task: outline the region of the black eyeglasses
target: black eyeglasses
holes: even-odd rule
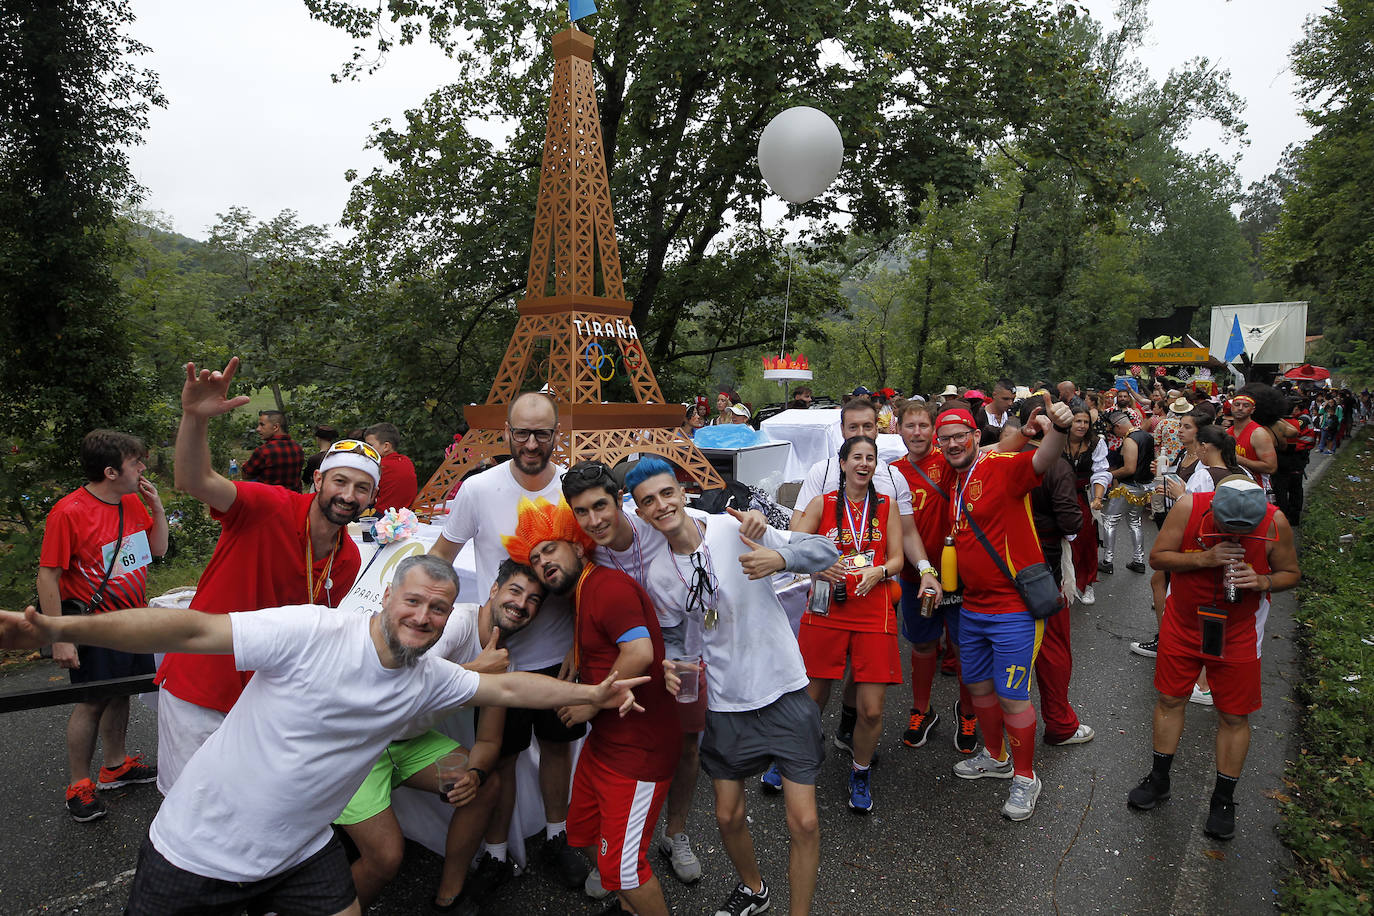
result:
[[[691,556],[693,571],[687,597],[686,610],[689,614],[702,613],[707,630],[713,628],[717,621],[717,616],[715,596],[716,589],[702,555],[694,552]]]
[[[532,435],[538,444],[548,444],[554,439],[555,429],[532,429],[508,427],[510,436],[513,441],[520,444],[526,443]]]
[[[589,485],[601,482],[602,480],[607,479],[619,486],[615,479],[610,467],[598,461],[586,461],[578,464],[566,471],[564,476]]]

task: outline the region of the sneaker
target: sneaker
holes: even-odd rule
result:
[[[66,808],[75,821],[84,823],[103,817],[107,814],[106,805],[95,796],[95,787],[90,779],[85,778],[69,786],[66,791]]]
[[[1133,560],[1127,564],[1126,568],[1130,571],[1141,574],[1145,573],[1147,568],[1143,560]]]
[[[908,747],[917,748],[923,746],[927,741],[930,731],[939,720],[938,714],[932,711],[922,712],[912,709],[908,726],[902,738],[903,743]]]
[[[778,766],[774,763],[760,776],[760,788],[766,794],[776,795],[782,791],[782,780]]]
[[[835,747],[849,752],[852,757],[853,749],[853,729],[843,730],[838,728],[832,741]]]
[[[850,810],[857,814],[868,814],[872,809],[873,805],[870,782],[871,770],[862,771],[851,769],[849,780],[849,795],[848,806]]]
[[[1132,642],[1130,646],[1130,651],[1135,654],[1145,657],[1153,658],[1157,657],[1158,649],[1158,633],[1152,639],[1145,641]]]
[[[591,868],[583,885],[583,889],[587,896],[594,900],[601,900],[607,897],[612,892],[603,887],[598,868]]]
[[[1127,803],[1129,808],[1144,811],[1153,809],[1158,803],[1167,800],[1171,795],[1169,781],[1156,778],[1153,771],[1141,781],[1139,785],[1128,793]]]
[[[977,755],[957,762],[953,765],[953,774],[964,779],[976,779],[986,777],[1009,779],[1013,777],[1014,773],[1013,763],[1009,753],[1005,760],[999,762],[988,753],[987,749],[983,748]]]
[[[971,755],[977,748],[977,720],[976,715],[966,716],[962,714],[959,700],[957,696],[954,705],[954,716],[959,726],[953,738],[955,748],[960,754]]]
[[[1201,689],[1194,683],[1189,702],[1200,705],[1209,707],[1214,705],[1211,689],[1205,690]]]
[[[1114,566],[1112,560],[1104,560],[1099,563],[1099,571],[1100,573],[1109,575],[1114,573]]]
[[[576,850],[569,847],[565,831],[545,841],[543,856],[545,868],[555,873],[570,890],[583,886],[591,867],[586,857]]]
[[[1080,598],[1083,605],[1091,605],[1095,604],[1095,593],[1092,585],[1090,585],[1081,593]]]
[[[498,860],[489,852],[484,850],[478,860],[474,870],[465,883],[464,891],[476,900],[484,900],[505,884],[514,875],[514,868],[509,860]]]
[[[479,916],[480,910],[475,898],[466,889],[446,904],[441,904],[431,899],[429,909],[434,916]]]
[[[155,782],[157,778],[157,770],[155,765],[144,764],[142,753],[130,756],[126,756],[122,764],[115,768],[101,767],[98,778],[97,789],[108,790],[132,784],[143,784]]]
[[[1024,821],[1032,816],[1043,784],[1037,775],[1030,778],[1018,775],[1013,778],[1008,799],[1001,809],[1002,815],[1011,821]]]
[[[679,880],[688,884],[695,882],[701,878],[702,872],[701,862],[694,852],[688,835],[684,832],[672,835],[664,834],[659,839],[659,852],[669,859],[674,873]]]
[[[1082,744],[1092,741],[1095,736],[1095,731],[1092,727],[1080,722],[1074,733],[1065,739],[1053,741],[1046,740],[1046,743],[1052,746],[1064,746]]]
[[[1204,826],[1203,831],[1206,835],[1218,840],[1231,840],[1235,834],[1235,805],[1233,801],[1226,801],[1213,798],[1211,802],[1209,814]]]
[[[761,888],[759,892],[755,893],[742,883],[738,884],[724,903],[713,916],[751,916],[767,911],[771,905],[769,890],[765,882],[761,881]]]

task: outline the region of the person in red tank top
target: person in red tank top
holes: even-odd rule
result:
[[[1281,396],[1268,385],[1252,384],[1244,386],[1230,402],[1233,424],[1227,433],[1236,440],[1236,453],[1239,464],[1252,474],[1265,490],[1269,490],[1269,475],[1277,471],[1278,461],[1275,438],[1268,426],[1278,421],[1283,415]]]
[[[1224,480],[1214,493],[1187,494],[1175,504],[1154,544],[1150,558],[1152,567],[1171,572],[1170,590],[1161,627],[1155,679],[1158,695],[1153,718],[1153,762],[1151,771],[1127,797],[1129,808],[1148,811],[1170,796],[1170,769],[1183,729],[1185,708],[1197,675],[1205,664],[1218,718],[1216,779],[1204,832],[1215,839],[1228,840],[1235,836],[1234,791],[1251,742],[1248,715],[1260,707],[1260,652],[1271,593],[1295,587],[1300,577],[1291,529],[1283,513],[1267,503],[1261,486],[1238,475]]]
[[[894,604],[897,591],[893,582],[905,560],[900,546],[893,550],[890,538],[902,530],[896,502],[878,494],[871,481],[878,461],[875,439],[857,435],[845,441],[839,451],[839,489],[811,499],[795,529],[807,533],[821,533],[835,542],[847,573],[824,607],[812,606],[802,617],[798,641],[810,680],[807,692],[823,711],[834,683],[843,679],[847,662],[852,663],[858,713],[853,742],[853,759],[849,783],[849,807],[858,813],[868,813],[872,807],[868,770],[882,730],[882,713],[887,684],[902,682]]]

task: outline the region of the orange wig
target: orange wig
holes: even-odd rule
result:
[[[502,535],[502,542],[512,559],[526,565],[530,565],[530,555],[534,548],[545,541],[558,540],[566,541],[582,546],[589,557],[596,544],[581,528],[567,502],[561,499],[556,506],[540,496],[535,502],[523,497],[519,501],[516,531],[513,535]]]

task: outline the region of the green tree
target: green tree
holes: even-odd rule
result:
[[[829,194],[791,212],[819,220],[844,211],[853,229],[874,237],[901,237],[931,186],[954,197],[973,192],[981,176],[983,154],[1013,130],[1029,150],[1082,165],[1086,187],[1107,200],[1120,192],[1105,164],[1122,141],[1105,114],[1100,87],[1056,37],[1075,12],[1041,0],[1013,4],[968,0],[935,6],[908,0],[703,5],[643,1],[606,7],[588,27],[595,31],[599,103],[628,290],[656,370],[670,377],[692,378],[698,351],[708,346],[722,357],[776,343],[781,334],[779,315],[752,309],[758,320],[706,323],[698,303],[725,301],[707,281],[758,272],[756,288],[778,291],[786,285],[780,260],[763,229],[760,206],[767,193],[753,162],[759,134],[770,118],[788,106],[810,102],[833,114],[846,141],[846,166]],[[309,0],[311,13],[369,41],[397,26],[401,43],[426,35],[453,55],[458,78],[406,115],[405,127],[382,126],[372,141],[387,162],[356,185],[344,221],[359,231],[358,249],[371,276],[396,281],[431,270],[441,278],[459,329],[504,320],[522,287],[551,68],[545,42],[561,24],[563,4],[390,2],[380,5],[349,0]],[[498,144],[477,134],[477,121],[506,125],[510,138]],[[345,73],[366,69],[372,50],[363,48]],[[843,233],[831,226],[821,235],[836,243]],[[803,315],[794,331],[815,334]]]
[[[1282,209],[1276,228],[1263,239],[1266,269],[1292,294],[1310,299],[1309,324],[1348,339],[1367,339],[1372,325],[1370,302],[1374,302],[1374,149],[1371,94],[1374,90],[1374,6],[1367,0],[1336,0],[1322,15],[1309,20],[1304,37],[1294,48],[1293,68],[1301,83],[1300,95],[1309,106],[1303,114],[1317,132],[1295,155],[1290,183],[1285,184]]]
[[[122,33],[133,18],[126,0],[15,0],[0,7],[0,342],[0,432],[21,450],[0,460],[0,490],[22,520],[31,524],[35,515],[18,496],[73,466],[80,436],[96,425],[120,425],[139,412],[148,384],[134,370],[122,296],[110,269],[118,248],[118,234],[113,231],[118,205],[139,191],[128,169],[126,149],[139,142],[151,106],[164,104],[155,76],[132,61],[148,49]]]

